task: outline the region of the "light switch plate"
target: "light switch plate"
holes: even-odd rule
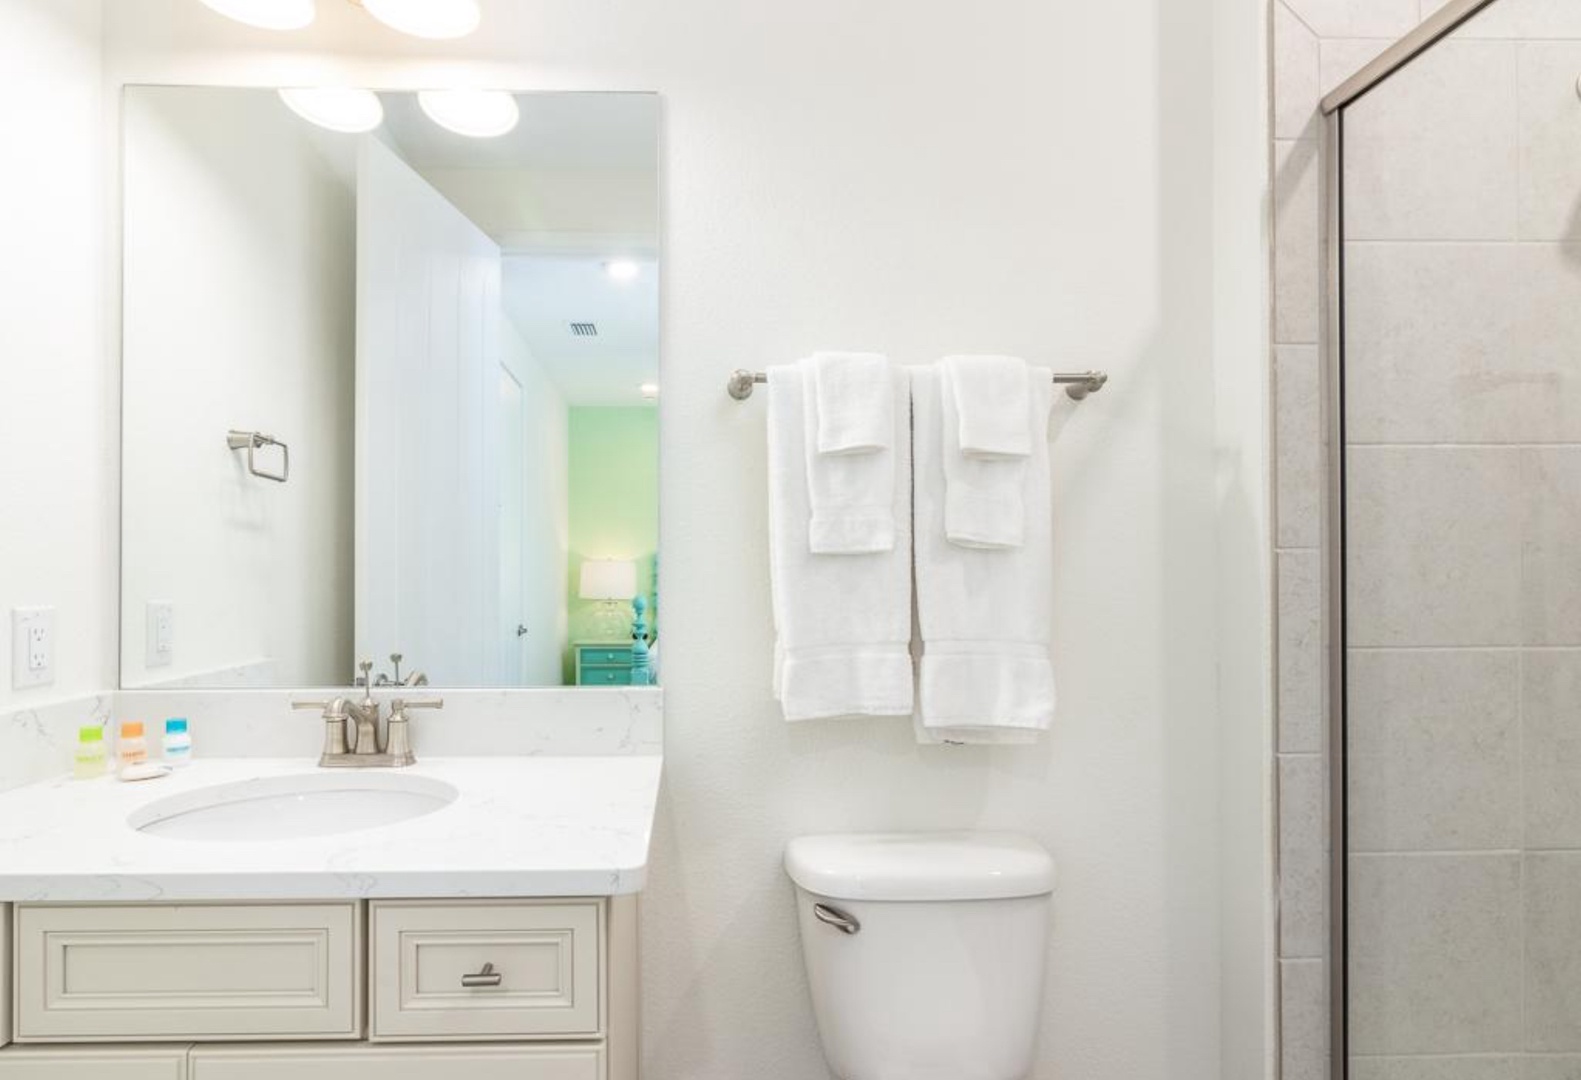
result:
[[[51,608],[16,608],[12,614],[12,689],[20,690],[51,685],[55,680],[54,644],[55,640],[55,610]]]
[[[170,666],[174,660],[174,604],[166,601],[150,601],[146,606],[145,649],[145,667],[150,668]]]

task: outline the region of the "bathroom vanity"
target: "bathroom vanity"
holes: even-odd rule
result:
[[[331,771],[297,759],[214,759],[154,783],[54,780],[0,795],[0,1043],[0,1080],[254,1080],[289,1075],[299,1080],[419,1080],[459,1069],[471,1080],[628,1080],[636,1076],[637,908],[660,769],[657,755],[437,759],[403,770]],[[388,825],[367,827],[366,815],[407,813],[425,801],[436,805]],[[340,832],[324,813],[360,826]]]

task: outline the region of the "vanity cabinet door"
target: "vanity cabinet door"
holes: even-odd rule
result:
[[[375,1040],[491,1040],[593,1037],[602,1034],[605,955],[603,901],[375,901],[371,903],[370,1037]]]
[[[11,974],[12,970],[10,948],[12,929],[11,908],[10,904],[0,904],[0,1048],[10,1042],[12,1009],[11,992]]]
[[[597,1043],[578,1046],[518,1046],[289,1047],[197,1047],[190,1056],[190,1080],[347,1080],[435,1080],[444,1076],[463,1080],[605,1080],[603,1047]]]
[[[18,1042],[183,1041],[274,1038],[358,1038],[361,1033],[362,913],[357,903],[289,904],[241,905],[19,905],[16,921],[16,1038]]]
[[[187,1046],[147,1047],[124,1046],[66,1049],[13,1047],[0,1052],[0,1080],[187,1080]]]

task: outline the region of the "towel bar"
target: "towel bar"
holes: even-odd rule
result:
[[[1102,389],[1108,381],[1108,373],[1096,370],[1077,373],[1055,373],[1052,378],[1053,384],[1065,386],[1069,398],[1079,401]],[[752,396],[755,384],[767,383],[767,374],[738,368],[727,383],[727,391],[734,400],[743,401]]]

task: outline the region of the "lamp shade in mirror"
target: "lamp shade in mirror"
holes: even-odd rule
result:
[[[630,601],[637,596],[637,566],[634,561],[624,560],[601,559],[583,561],[580,570],[579,595],[581,599],[605,601]]]

